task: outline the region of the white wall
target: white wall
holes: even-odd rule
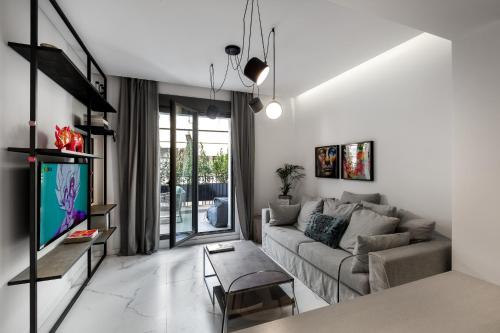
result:
[[[438,231],[451,236],[451,164],[452,112],[451,107],[452,83],[451,60],[451,42],[432,35],[422,34],[315,88],[296,97],[293,102],[296,114],[295,125],[295,143],[286,149],[296,150],[297,162],[305,167],[307,175],[302,189],[304,193],[326,197],[339,197],[344,190],[360,193],[381,193],[389,203],[436,220]],[[367,182],[314,178],[314,146],[356,142],[364,140],[375,140],[375,182]]]
[[[268,206],[268,202],[274,202],[280,193],[280,181],[274,171],[285,163],[295,163],[296,155],[294,132],[294,111],[289,99],[279,99],[283,107],[283,113],[281,117],[275,120],[269,119],[265,113],[265,108],[255,116],[255,187],[254,202],[255,214],[260,214],[261,209]],[[266,105],[270,98],[262,98],[264,105]],[[291,194],[295,194],[294,190]]]
[[[454,148],[453,169],[454,173],[453,184],[453,269],[458,270],[500,285],[500,267],[499,263],[500,245],[500,216],[497,210],[497,206],[500,199],[500,157],[499,153],[500,129],[500,20],[453,42],[453,64],[455,91]]]

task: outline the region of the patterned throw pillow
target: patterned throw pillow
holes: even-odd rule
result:
[[[335,217],[317,213],[312,215],[305,231],[304,234],[308,237],[325,244],[326,245],[333,248],[337,248],[339,244],[341,238],[346,229],[348,224],[348,220],[342,216],[335,216]]]

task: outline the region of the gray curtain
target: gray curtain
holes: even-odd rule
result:
[[[253,239],[254,235],[253,221],[254,179],[255,149],[254,114],[248,105],[252,95],[246,93],[236,92],[232,92],[231,105],[231,122],[232,146],[233,168],[233,175],[235,183],[235,191],[237,211],[240,223],[242,235],[246,239]]]
[[[159,133],[158,86],[157,82],[126,78],[121,78],[117,135],[118,151],[119,193],[121,255],[150,254],[158,249],[159,241],[159,172],[158,168],[159,148]]]

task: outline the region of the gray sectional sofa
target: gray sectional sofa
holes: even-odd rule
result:
[[[369,273],[351,273],[352,258],[344,260],[340,274],[340,297],[341,301],[403,284],[451,270],[451,240],[435,232],[432,239],[427,241],[376,252],[369,253]],[[268,255],[297,277],[322,298],[331,304],[336,302],[337,285],[339,265],[344,258],[348,257],[352,254],[340,248],[333,248],[307,237],[294,226],[273,226],[269,225],[270,217],[270,210],[266,207],[262,212],[262,248]],[[407,214],[416,215],[401,210],[398,214]]]

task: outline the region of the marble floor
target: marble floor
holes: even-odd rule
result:
[[[150,256],[141,256],[127,257],[111,256],[107,257],[58,330],[59,333],[119,333],[157,333],[170,332],[205,333],[220,332],[221,315],[217,305],[213,308],[203,281],[202,245],[195,245],[160,251]],[[296,295],[300,311],[304,312],[328,305],[322,300],[296,279]]]

